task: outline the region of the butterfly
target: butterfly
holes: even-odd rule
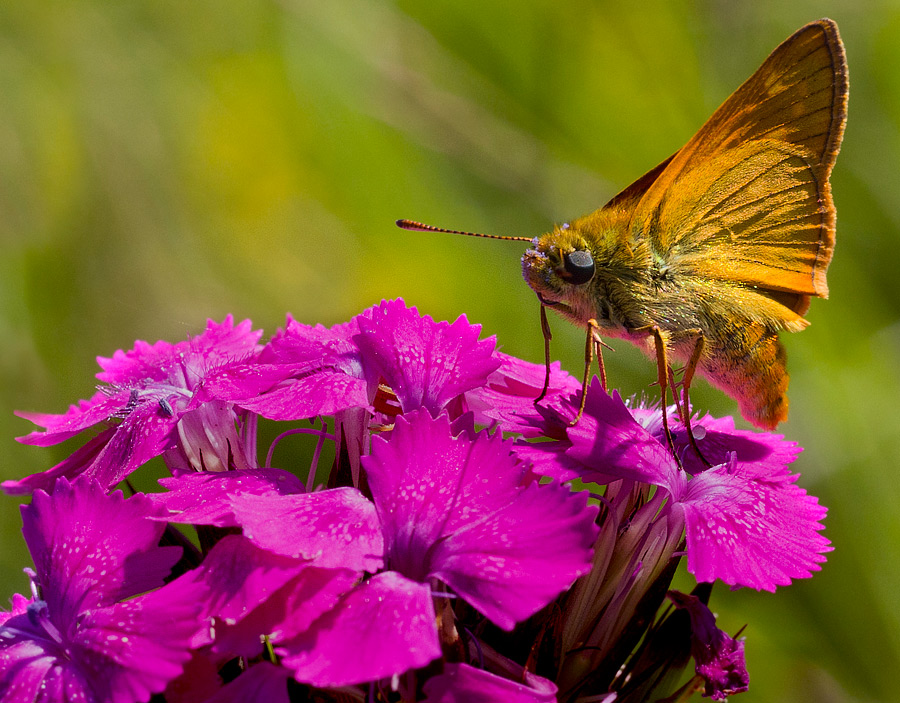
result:
[[[786,354],[777,334],[804,330],[811,297],[828,297],[826,274],[835,245],[835,210],[828,181],[842,140],[847,115],[848,81],[845,53],[835,22],[824,19],[805,25],[776,48],[756,72],[723,103],[685,146],[633,183],[596,211],[562,224],[535,240],[524,237],[497,237],[533,242],[522,258],[523,277],[539,298],[545,331],[547,307],[585,328],[599,358],[601,337],[627,338],[656,359],[663,396],[675,380],[669,365],[673,360],[684,364],[682,417],[687,418],[689,384],[696,372],[737,400],[743,416],[758,427],[770,429],[788,417]],[[402,219],[397,225],[409,229],[476,234],[441,229]]]

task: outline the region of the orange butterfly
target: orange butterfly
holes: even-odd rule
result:
[[[812,296],[827,297],[826,271],[834,249],[835,211],[828,181],[841,142],[846,119],[848,83],[844,51],[835,22],[825,19],[806,25],[780,45],[754,74],[721,105],[688,144],[594,212],[561,225],[539,239],[522,257],[524,278],[543,304],[585,327],[599,354],[599,334],[631,340],[656,357],[663,394],[671,381],[670,358],[685,363],[683,406],[687,410],[687,390],[695,371],[738,400],[743,416],[761,428],[773,428],[787,416],[785,351],[777,337],[779,330],[799,331],[809,324],[803,317]],[[408,221],[398,222],[407,229],[447,231]]]

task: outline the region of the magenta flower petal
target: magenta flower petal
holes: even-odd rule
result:
[[[749,687],[749,675],[746,668],[743,640],[734,639],[716,627],[716,618],[704,603],[695,596],[682,594],[676,591],[670,591],[667,595],[677,608],[685,609],[690,617],[691,625],[692,654],[695,660],[695,671],[706,681],[704,696],[710,697],[714,700],[726,700],[728,695],[747,691]]]
[[[99,696],[99,700],[120,701],[147,700],[151,694],[164,690],[169,681],[177,677],[190,657],[190,645],[200,625],[198,617],[203,591],[191,582],[179,579],[163,588],[143,596],[84,614],[79,623],[79,631],[69,645],[70,650],[80,650],[79,663],[81,669],[89,672],[97,690],[109,689],[107,694]]]
[[[31,505],[22,507],[24,537],[32,555],[43,597],[54,616],[62,622],[74,619],[79,611],[111,603],[160,586],[182,552],[179,547],[157,547],[165,525],[148,519],[156,512],[149,500],[139,494],[126,500],[119,490],[108,496],[99,484],[82,479],[72,484],[63,479],[58,481],[52,493],[36,491]]]
[[[827,510],[795,483],[798,476],[790,474],[784,469],[768,478],[738,466],[734,461],[709,469],[695,476],[688,484],[686,494],[679,504],[684,512],[687,538],[688,569],[701,583],[719,578],[728,585],[774,591],[776,586],[789,584],[792,579],[809,577],[825,560],[824,553],[831,550],[830,541],[820,533]]]
[[[230,400],[241,407],[273,420],[293,420],[331,414],[352,407],[365,407],[369,405],[368,388],[358,348],[352,338],[359,332],[358,316],[349,322],[337,325],[329,329],[319,326],[314,327],[301,324],[289,317],[285,328],[278,331],[254,363],[225,370],[207,383],[209,391],[218,397]]]
[[[436,414],[453,398],[484,383],[486,378],[499,367],[500,361],[494,356],[495,338],[478,341],[480,326],[470,324],[463,315],[453,323],[436,322],[429,316],[420,316],[416,308],[407,308],[402,300],[385,302],[358,318],[361,332],[355,339],[363,355],[363,364],[373,386],[383,379],[396,395],[404,413],[422,407]]]
[[[78,700],[117,703],[129,703],[148,700],[152,694],[163,690],[169,681],[178,676],[189,657],[190,641],[197,629],[198,601],[203,595],[196,587],[186,589],[177,581],[162,589],[134,599],[82,612],[69,630],[59,630],[43,601],[34,603],[28,614],[11,618],[0,629],[0,699],[10,703],[39,701]]]
[[[143,404],[135,407],[114,427],[103,431],[66,459],[47,471],[37,473],[16,481],[7,481],[2,484],[5,491],[11,494],[29,493],[37,489],[50,490],[57,478],[63,477],[74,478],[84,473],[86,478],[95,479],[108,488],[114,486],[141,465],[176,444],[177,438],[172,418],[163,416],[157,404]],[[49,433],[32,433],[21,440],[42,437],[41,444],[50,444],[60,440],[61,435],[67,435],[67,431],[61,434]]]
[[[46,429],[46,431],[35,431],[17,439],[20,443],[38,446],[51,446],[71,438],[88,428],[116,416],[127,408],[131,394],[118,392],[111,394],[99,391],[89,400],[80,400],[77,405],[71,405],[65,414],[52,414],[15,411],[16,415]]]
[[[796,456],[796,447],[771,434],[734,431],[731,423],[704,419],[710,426],[710,456],[717,456],[727,447],[745,453],[741,459],[732,451],[728,463],[701,470],[689,481],[686,473],[679,468],[663,443],[637,422],[618,397],[605,395],[595,382],[590,388],[584,418],[567,432],[572,445],[565,454],[585,465],[584,480],[600,481],[621,477],[662,486],[670,493],[673,507],[684,512],[689,570],[700,582],[720,579],[729,585],[768,590],[790,583],[793,578],[809,577],[825,559],[823,553],[830,550],[829,541],[820,534],[826,510],[816,500],[794,484],[798,476],[790,474],[784,466]],[[655,421],[637,412],[652,432]],[[685,461],[692,451],[685,448]]]
[[[509,504],[482,519],[460,528],[435,545],[432,560],[432,573],[465,597],[467,601],[503,629],[511,630],[515,624],[531,616],[569,587],[577,577],[589,572],[592,549],[598,530],[594,522],[597,506],[587,506],[587,493],[574,494],[561,484],[540,485],[533,483],[511,497]]]
[[[443,673],[432,677],[425,683],[424,690],[426,697],[422,703],[556,703],[557,687],[548,680],[533,674],[525,673],[525,683],[518,683],[466,664],[449,663],[445,665]]]
[[[219,541],[207,555],[199,568],[192,573],[192,578],[202,580],[210,588],[210,596],[205,606],[205,614],[236,622],[267,599],[272,594],[304,570],[308,562],[271,553],[254,546],[248,539],[238,535],[228,535]]]
[[[222,368],[213,374],[207,377],[203,385],[203,398],[208,399],[212,398],[234,402],[240,399],[253,398],[268,391],[289,379],[296,371],[289,365],[261,363],[262,351],[259,356],[253,357],[243,363]]]
[[[523,486],[526,470],[510,453],[510,445],[497,434],[452,435],[446,413],[433,420],[425,410],[399,417],[389,440],[374,439],[371,456],[362,458],[384,533],[388,566],[422,582],[430,576],[438,576],[505,630],[541,608],[590,568],[592,547],[598,529],[594,522],[598,508],[586,505],[586,494],[574,494],[556,484]]]
[[[161,585],[181,549],[156,546],[164,525],[147,519],[154,509],[142,495],[125,500],[119,492],[107,497],[98,483],[81,480],[71,485],[64,479],[58,481],[51,495],[36,490],[32,506],[22,507],[25,537],[36,563],[35,586],[39,598],[28,605],[24,613],[10,616],[0,628],[0,697],[5,701],[29,701],[78,700],[119,703],[145,701],[177,677],[190,655],[190,643],[200,626],[199,611],[206,594],[204,587],[182,578],[148,594],[143,592]]]
[[[359,317],[368,314],[368,310],[345,323],[341,323],[329,328],[319,325],[312,326],[303,324],[288,316],[285,328],[279,329],[261,353],[259,360],[263,364],[293,365],[295,374],[301,374],[324,367],[339,369],[349,375],[361,377],[362,373],[358,350],[351,340],[359,331]]]
[[[250,645],[255,641],[256,647],[253,651],[259,652],[260,634],[268,634],[274,642],[285,641],[309,629],[319,616],[335,607],[340,596],[348,591],[358,581],[359,573],[344,569],[326,569],[308,565],[305,569],[238,622],[229,625],[218,632],[214,650],[224,652],[252,651]]]
[[[559,441],[539,442],[517,441],[513,446],[514,454],[521,460],[529,464],[534,474],[564,482],[582,478],[586,473],[584,464],[568,455],[567,451],[571,445],[566,439]]]
[[[278,469],[249,469],[241,471],[192,473],[173,478],[163,478],[158,482],[170,492],[147,495],[152,502],[164,509],[161,519],[180,523],[214,525],[220,527],[240,527],[232,510],[231,499],[235,496],[245,494],[261,496],[286,495],[305,492],[303,484],[294,474]]]
[[[363,379],[352,377],[342,372],[328,369],[319,371],[314,374],[294,380],[257,397],[246,399],[237,399],[236,404],[245,409],[253,411],[263,417],[274,420],[293,420],[311,418],[323,415],[332,415],[349,407],[365,407],[369,406],[367,382]]]
[[[540,438],[540,442],[530,442],[525,439],[517,441],[513,448],[514,453],[522,460],[530,463],[535,474],[565,481],[581,477],[586,469],[582,463],[565,454],[572,444],[566,433],[577,415],[580,402],[581,384],[567,373],[560,370],[558,361],[551,365],[550,383],[545,397],[538,404],[534,402],[543,388],[545,367],[498,354],[504,365],[489,378],[487,387],[468,393],[469,406],[475,411],[475,419],[483,424],[497,423],[502,431],[520,434],[524,438]]]
[[[27,612],[28,607],[32,601],[20,594],[13,594],[13,595],[10,601],[11,605],[10,611],[4,611],[0,610],[0,626],[2,626],[6,621],[15,616],[23,614]]]
[[[203,582],[209,588],[210,596],[204,607],[204,617],[215,617],[213,651],[252,657],[261,653],[261,635],[283,638],[309,627],[310,623],[334,605],[340,595],[352,586],[360,574],[344,569],[320,569],[303,560],[275,554],[259,548],[242,536],[230,535],[219,541],[206,557],[202,565],[192,573],[192,578]]]
[[[381,679],[423,666],[441,655],[431,594],[428,585],[414,582],[395,572],[388,571],[379,574],[346,593],[335,608],[323,615],[311,628],[279,646],[276,651],[281,655],[283,664],[293,671],[296,680],[318,686],[343,686]]]
[[[288,315],[285,327],[278,330],[269,342],[251,362],[225,367],[209,378],[206,384],[208,391],[212,397],[231,400],[254,398],[293,378],[300,378],[323,369],[334,369],[351,376],[363,377],[358,359],[359,353],[350,338],[360,330],[355,320],[328,329],[320,325],[310,326],[298,322]]]
[[[692,420],[692,429],[696,443],[706,459],[712,465],[727,463],[731,454],[735,454],[737,463],[743,470],[751,470],[769,475],[792,463],[802,450],[795,442],[785,441],[782,435],[765,432],[736,429],[733,417],[716,418],[708,414]],[[686,471],[691,474],[699,473],[707,468],[690,445],[686,430],[678,418],[673,406],[668,409],[675,448]],[[639,423],[662,444],[666,442],[662,422],[662,414],[660,408],[645,408],[633,405],[630,410]]]
[[[116,428],[110,428],[101,432],[78,449],[57,465],[46,471],[31,475],[19,480],[6,480],[0,486],[5,492],[12,495],[21,495],[30,494],[38,489],[51,491],[57,478],[76,476],[82,471],[84,466],[95,464],[98,456],[103,453],[106,447],[114,436]]]
[[[535,364],[498,352],[494,355],[500,360],[501,366],[489,376],[485,384],[466,394],[470,407],[476,412],[476,423],[487,425],[497,421],[504,432],[518,433],[525,437],[554,437],[560,439],[565,437],[565,428],[575,416],[580,398],[581,385],[580,381],[561,369],[560,362],[552,362],[549,387],[546,394],[539,404],[534,404],[543,389],[546,371],[544,364]]]
[[[116,386],[128,386],[149,381],[170,382],[173,378],[172,369],[179,368],[181,382],[190,388],[212,372],[257,352],[262,330],[253,331],[251,320],[245,320],[235,326],[231,314],[220,323],[208,319],[206,329],[203,334],[175,344],[160,341],[152,345],[142,341],[136,342],[132,350],[127,351],[117,350],[111,358],[98,357],[98,363],[104,370],[96,376],[101,382]]]
[[[198,422],[197,413],[208,426],[214,420],[223,428],[231,427],[226,436],[206,438],[202,447],[182,447],[189,458],[205,451],[207,466],[196,466],[199,470],[233,458],[243,469],[248,462],[234,432],[235,417],[230,405],[220,404],[215,413],[203,406],[210,399],[202,387],[207,378],[255,356],[261,331],[252,331],[249,319],[235,326],[230,315],[220,324],[209,320],[204,334],[176,344],[160,341],[152,345],[138,340],[130,351],[119,350],[110,358],[97,357],[102,370],[96,377],[106,385],[88,401],[82,401],[61,415],[21,414],[45,428],[45,432],[35,432],[20,439],[26,443],[45,446],[63,441],[91,427],[111,424],[88,447],[54,468],[21,481],[4,483],[4,488],[12,493],[48,487],[60,476],[72,478],[80,474],[99,480],[109,489],[149,459],[184,442],[186,433],[179,434],[175,428],[185,429]],[[224,458],[210,455],[210,446],[220,446]]]
[[[681,494],[686,479],[666,447],[655,438],[636,421],[616,392],[609,396],[602,388],[596,377],[589,387],[583,416],[576,425],[568,429],[568,437],[572,445],[566,452],[567,456],[583,464],[586,469],[582,475],[584,480],[604,484],[622,478],[663,486],[676,496]]]
[[[312,560],[320,567],[348,568],[353,570],[374,572],[382,565],[383,539],[374,507],[357,489],[345,487],[301,495],[261,496],[247,494],[236,496],[231,500],[233,512],[238,523],[243,526],[244,534],[258,546],[279,554]]]

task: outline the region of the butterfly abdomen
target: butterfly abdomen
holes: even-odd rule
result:
[[[789,378],[786,369],[786,352],[775,332],[757,324],[749,324],[732,328],[727,336],[706,340],[704,359],[700,366],[701,372],[711,383],[736,399],[744,417],[758,427],[771,430],[788,417],[788,401],[786,394]]]
[[[785,305],[778,294],[742,286],[726,286],[697,279],[679,280],[676,273],[671,286],[660,286],[646,309],[653,323],[662,333],[670,360],[687,364],[699,337],[703,337],[703,353],[698,366],[699,375],[737,400],[743,416],[758,427],[771,429],[787,418],[788,401],[785,394],[788,386],[785,351],[778,339],[778,331],[797,331],[807,326],[806,320]],[[646,338],[642,346],[651,357],[655,354],[652,338]]]

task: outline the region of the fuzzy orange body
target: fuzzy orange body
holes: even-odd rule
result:
[[[756,73],[725,101],[688,144],[595,212],[565,224],[538,239],[522,258],[524,277],[543,303],[581,326],[595,320],[601,334],[630,340],[655,354],[652,329],[657,330],[669,357],[686,362],[700,336],[704,342],[697,369],[711,382],[738,400],[743,416],[761,428],[773,428],[787,417],[785,352],[777,333],[803,330],[811,297],[827,297],[826,273],[834,248],[835,211],[828,181],[840,144],[846,119],[847,73],[843,48],[834,22],[822,19],[800,29],[773,52]]]

